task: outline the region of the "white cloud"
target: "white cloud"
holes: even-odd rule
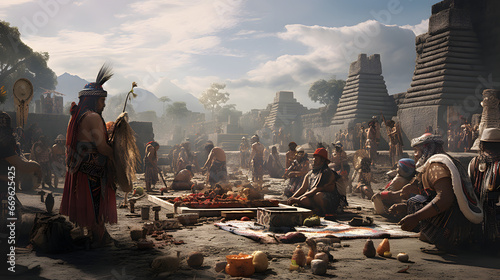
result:
[[[35,0],[2,0],[0,3],[0,8],[2,9],[11,7],[17,5],[19,5],[31,2],[35,2]]]
[[[429,23],[429,19],[423,19],[419,24],[415,25],[405,25],[401,26],[401,28],[408,29],[414,32],[415,35],[417,36],[421,34],[426,33],[428,30]]]
[[[116,71],[131,73],[123,76],[134,77],[146,90],[153,90],[170,74],[180,67],[190,67],[196,69],[193,56],[201,55],[240,56],[234,51],[221,46],[221,38],[216,34],[239,23],[239,16],[243,1],[221,1],[215,2],[207,0],[180,1],[148,0],[146,1],[137,1],[118,11],[114,11],[114,3],[102,4],[100,13],[109,15],[115,20],[111,21],[95,15],[93,24],[102,20],[104,25],[91,28],[76,24],[75,19],[64,19],[72,21],[58,23],[58,26],[72,26],[71,28],[56,31],[54,36],[49,36],[35,32],[23,36],[23,40],[36,51],[48,51],[50,55],[49,66],[58,74],[69,71],[84,78],[93,79],[96,66],[110,60],[115,66]],[[95,2],[78,2],[80,17],[87,20],[86,14]],[[65,20],[59,16],[52,20]]]
[[[307,53],[296,55],[285,54],[270,60],[247,72],[246,76],[228,83],[228,90],[241,93],[231,98],[238,98],[237,104],[242,104],[239,109],[262,108],[262,99],[248,98],[247,95],[255,95],[256,88],[267,89],[267,93],[261,92],[260,94],[272,94],[280,90],[293,90],[297,99],[301,100],[308,106],[315,106],[307,97],[307,92],[311,84],[318,79],[328,79],[334,76],[342,80],[347,77],[350,63],[356,60],[359,53],[365,53],[369,55],[377,53],[381,55],[383,74],[389,93],[392,94],[404,91],[409,87],[414,66],[415,53],[414,48],[414,34],[408,30],[397,26],[386,26],[376,21],[370,20],[353,26],[335,27],[311,26],[296,24],[286,26],[286,31],[277,35],[281,39],[293,42],[298,42],[308,47]]]
[[[236,103],[239,109],[263,108],[273,100],[275,92],[281,90],[291,90],[295,92],[295,97],[306,106],[319,106],[308,99],[307,92],[311,83],[319,79],[328,79],[334,76],[344,80],[347,76],[350,63],[356,60],[359,53],[381,54],[383,73],[390,94],[406,90],[409,86],[415,58],[414,35],[427,28],[427,19],[414,26],[388,26],[372,20],[350,26],[332,27],[291,24],[285,26],[285,32],[275,34],[272,29],[260,29],[252,24],[244,24],[256,19],[255,15],[247,14],[243,0],[194,0],[190,1],[172,0],[138,0],[127,5],[117,0],[104,1],[86,0],[67,5],[38,33],[23,35],[23,40],[36,51],[48,51],[50,55],[49,66],[58,74],[68,72],[90,80],[94,79],[99,66],[106,61],[112,62],[118,75],[110,81],[109,87],[119,89],[128,88],[131,80],[137,81],[142,88],[155,92],[164,82],[169,81],[198,97],[213,82],[227,83],[227,90],[231,95],[230,103]],[[38,4],[32,3],[31,11],[38,11]],[[102,2],[101,10],[96,11],[92,8]],[[230,80],[226,74],[234,68]],[[220,68],[225,68],[225,74],[220,74]],[[282,30],[282,26],[277,26],[277,30]],[[240,78],[237,73],[245,73]]]
[[[34,2],[36,0],[2,0],[0,3],[0,18],[5,18],[8,14],[8,8],[12,8],[14,6],[25,4],[30,2]]]
[[[219,77],[215,76],[202,76],[204,77],[196,76],[186,76],[181,80],[177,79],[171,80],[172,83],[184,90],[191,93],[197,97],[200,97],[203,92],[209,88],[212,83],[225,83],[225,81]]]

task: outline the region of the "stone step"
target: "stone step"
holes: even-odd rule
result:
[[[431,55],[430,53],[421,56],[418,60],[422,63],[428,62],[437,59],[445,57],[451,57],[467,59],[474,59],[480,61],[480,57],[478,53],[464,53],[453,51],[446,50],[444,51],[440,51]]]
[[[479,71],[479,72],[484,70],[484,66],[482,65],[467,65],[455,63],[447,62],[442,64],[430,66],[431,65],[424,65],[418,64],[416,65],[416,69],[415,71],[423,69],[427,69],[427,72],[432,72],[437,70],[446,69],[452,69],[470,71]]]
[[[340,115],[345,114],[351,112],[352,109],[354,111],[353,112],[357,110],[363,110],[379,112],[391,109],[386,105],[382,105],[362,104],[354,104],[352,105],[345,106],[343,107],[338,109],[335,115]]]
[[[414,86],[412,82],[411,87],[407,92],[409,93],[412,92],[436,88],[444,88],[453,87],[467,89],[474,89],[477,87],[478,83],[457,82],[449,81],[439,81],[441,82],[430,83]]]
[[[482,65],[481,61],[478,59],[456,58],[458,57],[443,57],[436,59],[432,60],[422,59],[417,59],[417,69],[423,68],[430,67],[443,64],[446,63],[464,65],[476,66],[477,65]]]
[[[477,36],[473,35],[467,36],[458,36],[454,35],[456,36],[442,36],[438,37],[436,36],[432,36],[428,37],[424,43],[423,42],[424,47],[428,47],[436,45],[441,44],[444,42],[450,42],[454,41],[457,42],[472,43],[477,44],[478,42]]]
[[[383,76],[379,75],[371,74],[356,74],[358,75],[353,75],[348,77],[346,81],[347,82],[354,80],[382,80],[383,82]]]
[[[451,81],[472,82],[478,82],[478,78],[476,77],[459,76],[447,74],[446,76],[444,70],[439,70],[441,71],[432,72],[424,74],[416,75],[413,76],[412,81],[413,79],[412,84],[415,83],[415,85],[422,83],[426,84],[441,81]]]
[[[428,94],[428,95],[440,93],[461,94],[461,93],[465,94],[469,94],[473,95],[475,92],[475,88],[469,88],[449,87],[439,87],[435,88],[429,89],[424,89],[417,91],[410,91],[410,88],[408,91],[405,96],[405,99],[411,98],[413,96],[419,96]]]
[[[355,92],[343,94],[340,100],[349,99],[353,98],[354,97],[360,97],[356,99],[364,99],[368,97],[376,99],[384,99],[388,96],[389,96],[386,91],[385,93],[375,92],[364,91],[362,92]]]
[[[358,83],[347,86],[347,84],[344,88],[344,91],[347,90],[359,88],[373,89],[371,88],[378,89],[386,89],[386,87],[385,83],[381,82],[382,83]]]
[[[416,38],[417,43],[421,43],[426,41],[427,40],[433,40],[448,36],[455,37],[477,37],[476,33],[472,30],[447,30],[447,31],[436,34],[431,35],[427,33],[427,34],[418,37],[420,37],[421,38]],[[422,41],[417,41],[420,40]]]
[[[450,41],[446,41],[442,43],[434,45],[429,45],[423,44],[423,48],[422,53],[426,53],[434,50],[439,49],[450,46],[454,47],[458,47],[466,49],[470,49],[470,52],[476,52],[480,49],[480,45],[478,44],[479,43],[454,41]]]
[[[483,72],[478,70],[474,70],[466,69],[468,70],[460,69],[453,69],[445,68],[442,66],[438,66],[440,67],[432,67],[414,70],[414,76],[419,75],[431,73],[435,73],[439,72],[444,74],[443,75],[465,76],[466,77],[478,77],[483,74]]]
[[[356,87],[358,88],[353,88],[344,90],[343,93],[344,94],[361,93],[365,92],[376,93],[383,95],[386,95],[387,93],[387,89],[385,88],[380,88],[362,87]]]

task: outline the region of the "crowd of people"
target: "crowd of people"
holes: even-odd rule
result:
[[[288,204],[308,208],[318,215],[332,220],[347,204],[347,194],[351,190],[372,201],[376,212],[398,222],[403,230],[420,232],[420,238],[433,244],[440,250],[453,252],[465,245],[483,243],[489,248],[500,248],[500,128],[486,128],[480,137],[479,155],[472,160],[467,168],[445,151],[445,142],[439,135],[428,132],[412,140],[411,145],[414,150],[414,159],[402,158],[402,139],[399,124],[392,120],[383,119],[389,140],[391,166],[396,166],[385,189],[379,193],[373,190],[372,183],[378,183],[372,172],[380,140],[380,122],[373,116],[366,129],[361,125],[358,135],[359,149],[351,163],[344,148],[353,149],[356,138],[351,130],[339,131],[330,151],[321,142],[314,151],[311,163],[304,147],[289,141],[283,166],[277,147],[272,145],[269,150],[261,143],[258,135],[253,135],[249,142],[243,136],[239,147],[240,169],[250,169],[252,183],[262,187],[265,173],[274,178],[285,179],[284,195]],[[102,118],[107,93],[101,86],[113,75],[103,66],[95,83],[88,84],[79,93],[79,103],[71,105],[71,115],[66,137],[58,135],[52,146],[43,134],[33,143],[30,150],[31,160],[26,159],[16,140],[9,115],[2,112],[0,116],[0,149],[2,170],[0,176],[2,202],[8,197],[9,176],[8,167],[13,166],[18,170],[33,174],[40,180],[42,187],[57,188],[59,179],[65,178],[60,212],[77,225],[90,231],[95,244],[107,244],[110,238],[104,223],[117,223],[115,174],[108,167],[108,163],[113,161],[115,153],[111,141],[114,130],[113,124],[107,125]],[[170,187],[175,190],[194,190],[200,186],[193,179],[195,172],[202,172],[207,176],[202,186],[212,188],[228,180],[226,152],[210,141],[206,141],[204,158],[199,158],[191,149],[190,142],[186,141],[172,148],[171,155],[171,169],[174,174],[174,179]],[[152,141],[146,144],[143,161],[146,191],[152,192],[162,172],[158,164],[160,143]],[[465,124],[458,149],[470,150],[474,139],[474,130]],[[455,143],[453,133],[449,133],[447,150]],[[352,166],[358,182],[350,175]],[[205,164],[200,168],[197,160],[203,160]]]

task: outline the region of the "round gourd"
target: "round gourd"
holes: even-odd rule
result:
[[[252,253],[253,257],[253,262],[252,260],[255,270],[255,272],[263,272],[267,270],[269,262],[268,261],[267,254],[261,251],[256,251]]]
[[[401,262],[404,262],[405,263],[409,261],[409,257],[408,254],[404,253],[399,253],[397,256],[397,260]]]
[[[204,259],[204,257],[202,253],[198,252],[191,252],[187,259],[187,263],[190,267],[197,268],[202,266]]]

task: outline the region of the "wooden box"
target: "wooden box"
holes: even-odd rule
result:
[[[296,208],[292,207],[288,208],[277,207],[275,208],[257,208],[257,223],[258,223],[270,229],[276,228],[301,226],[303,224],[303,220],[312,215],[312,211],[307,209],[301,208]]]

